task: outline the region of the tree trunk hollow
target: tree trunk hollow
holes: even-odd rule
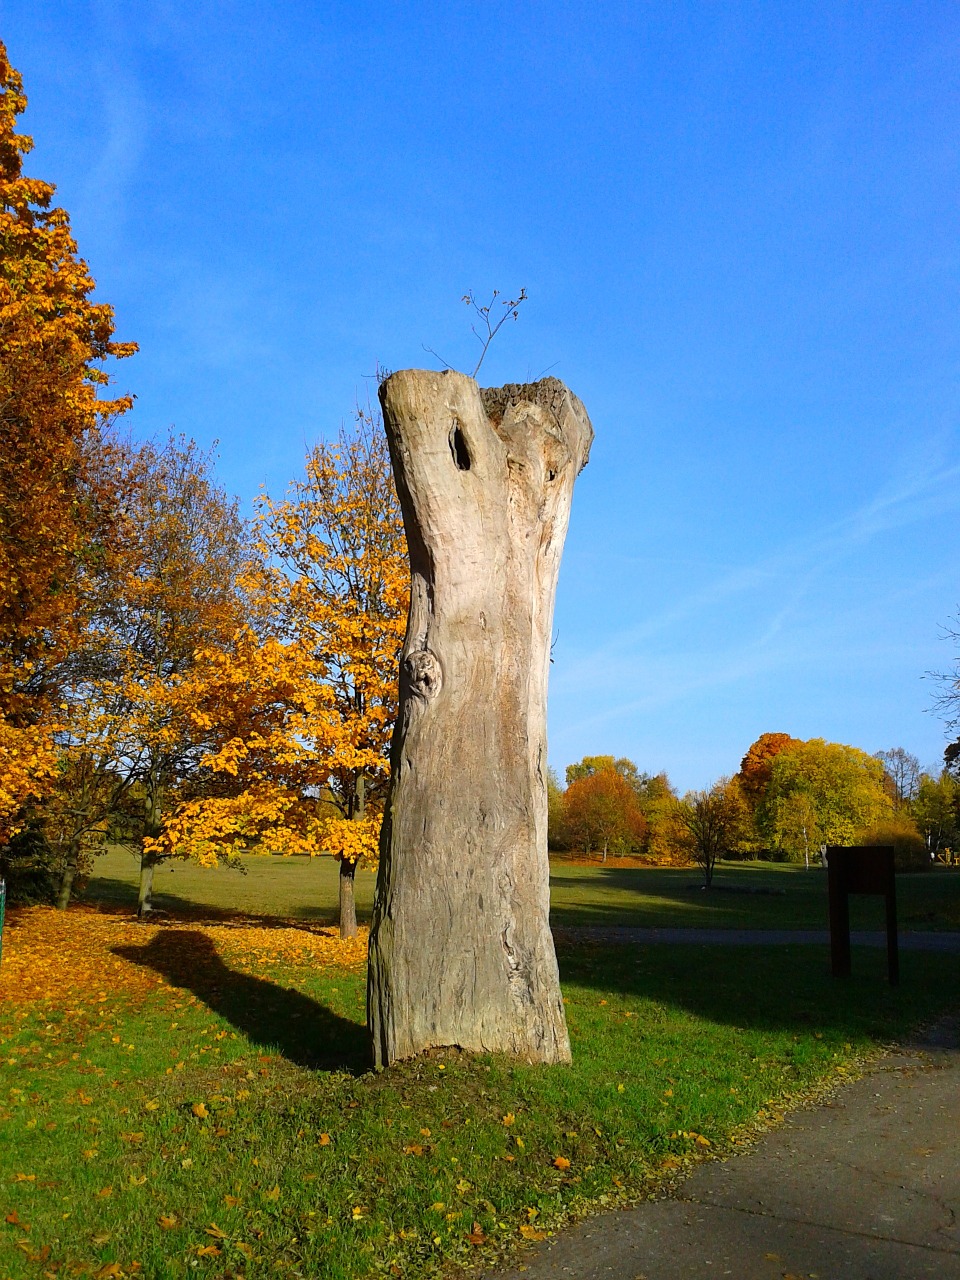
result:
[[[549,917],[549,867],[547,855],[546,696],[554,596],[575,478],[586,462],[593,433],[582,403],[556,379],[483,391],[464,374],[406,370],[388,377],[379,390],[411,559],[411,603],[400,673],[400,703],[391,756],[391,786],[385,813],[370,947],[368,1017],[378,1066],[439,1046],[505,1052],[535,1062],[567,1062],[570,1051]]]

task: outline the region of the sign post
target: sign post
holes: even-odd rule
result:
[[[851,847],[829,846],[826,851],[827,860],[832,973],[834,977],[845,977],[851,974],[851,953],[848,898],[850,894],[877,894],[885,897],[888,964],[888,975],[891,986],[899,983],[899,966],[895,890],[894,851],[893,846],[867,846]]]

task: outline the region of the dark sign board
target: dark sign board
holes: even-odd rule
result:
[[[864,846],[852,847],[828,846],[826,853],[827,859],[832,972],[835,977],[849,976],[851,972],[851,954],[848,898],[850,894],[876,894],[885,897],[889,981],[893,986],[899,982],[899,970],[895,889],[894,852],[893,846]]]

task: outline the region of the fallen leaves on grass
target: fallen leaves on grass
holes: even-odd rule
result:
[[[65,913],[46,907],[11,908],[5,925],[3,965],[0,971],[0,1004],[21,1005],[43,1002],[66,1004],[79,998],[102,1003],[118,994],[143,996],[160,987],[176,985],[148,966],[116,954],[119,949],[145,948],[166,929],[190,931],[180,936],[184,974],[188,976],[195,958],[189,954],[191,947],[205,948],[202,959],[208,960],[211,941],[218,953],[244,970],[277,964],[358,967],[366,961],[367,931],[361,928],[356,938],[341,941],[335,928],[292,922],[263,923],[240,916],[224,923],[189,919],[158,925],[142,924],[126,913],[78,906]]]

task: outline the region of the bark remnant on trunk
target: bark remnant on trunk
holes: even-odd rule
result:
[[[380,865],[370,944],[368,1016],[377,1066],[439,1046],[508,1053],[533,1062],[567,1062],[570,1050],[548,915],[546,697],[554,597],[575,479],[586,462],[594,432],[581,402],[557,379],[481,390],[473,379],[459,373],[403,370],[383,381],[380,395],[411,559],[411,603],[400,673],[400,706],[391,755],[392,777],[382,832]]]

